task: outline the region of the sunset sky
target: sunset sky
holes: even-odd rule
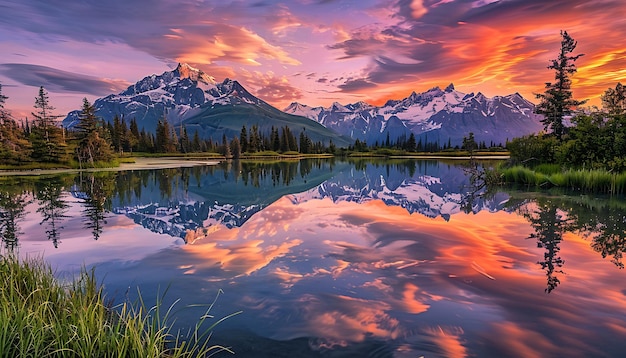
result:
[[[599,95],[620,81],[626,82],[626,2],[619,0],[584,1],[580,0],[296,0],[289,1],[121,0],[95,1],[37,0],[0,0],[0,82],[3,94],[9,97],[6,106],[19,119],[31,114],[38,87],[43,84],[58,115],[79,108],[83,97],[93,100],[120,91],[144,77],[173,69],[179,61],[202,69],[220,82],[227,77],[239,81],[254,94],[281,109],[294,101],[312,105],[329,106],[334,100],[346,104],[362,100],[374,104],[406,97],[413,91],[422,92],[434,86],[446,87],[451,82],[462,92],[482,92],[488,96],[518,93],[535,102],[533,93],[543,92],[544,82],[553,80],[553,73],[546,68],[560,48],[560,30],[566,30],[579,43],[576,52],[586,54],[577,61],[578,72],[574,77],[575,98],[589,100],[590,105],[600,105]]]

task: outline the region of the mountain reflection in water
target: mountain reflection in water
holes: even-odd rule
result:
[[[210,303],[219,289],[225,290],[213,312],[218,317],[240,310],[244,312],[218,325],[213,343],[231,345],[238,356],[251,357],[353,357],[444,357],[621,356],[626,338],[626,290],[622,259],[625,243],[625,200],[515,192],[474,192],[462,166],[432,161],[360,161],[311,160],[285,163],[228,163],[221,166],[59,176],[42,180],[10,178],[0,188],[0,220],[6,249],[18,250],[20,255],[42,254],[60,273],[76,271],[82,264],[95,265],[109,296],[122,301],[131,286],[140,286],[145,300],[169,287],[166,304],[182,299],[178,305]],[[203,312],[190,308],[177,312],[178,326],[192,325]]]

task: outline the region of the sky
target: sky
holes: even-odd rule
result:
[[[584,54],[576,63],[578,71],[573,78],[574,98],[588,100],[589,105],[600,105],[600,94],[626,78],[626,2],[619,0],[495,0],[296,0],[284,1],[262,0],[241,1],[223,0],[0,0],[0,82],[3,94],[9,97],[5,105],[17,119],[30,116],[39,86],[45,86],[58,115],[81,107],[83,96],[91,101],[122,90],[146,76],[172,70],[180,61],[199,68],[221,82],[226,78],[236,79],[253,94],[282,110],[294,101],[314,106],[329,106],[335,101],[345,104],[363,101],[377,105],[437,86],[443,88],[451,83],[461,92],[481,92],[490,97],[518,92],[535,103],[534,93],[543,93],[545,83],[553,80],[554,72],[546,68],[560,49],[560,31],[565,30],[579,43],[574,54]]]

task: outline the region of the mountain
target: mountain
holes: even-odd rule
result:
[[[227,78],[219,84],[209,75],[186,64],[179,64],[176,69],[157,75],[153,74],[128,87],[125,91],[98,99],[94,103],[97,115],[110,123],[116,115],[129,121],[134,117],[137,121],[139,128],[154,133],[159,120],[166,116],[169,123],[179,130],[181,126],[185,126],[190,137],[197,131],[201,138],[219,140],[225,135],[230,138],[239,135],[244,124],[248,129],[257,124],[260,133],[269,134],[271,127],[281,128],[287,125],[297,136],[303,129],[313,142],[321,141],[328,145],[330,140],[341,147],[350,144],[349,138],[342,138],[335,133],[316,122],[304,117],[283,112],[256,97],[246,90],[239,82]],[[69,112],[63,123],[64,127],[71,128],[79,118],[80,110]]]
[[[365,140],[369,144],[373,144],[377,141],[382,144],[389,137],[392,142],[403,136],[408,138],[410,133],[414,133],[418,141],[437,142],[442,146],[450,140],[452,145],[462,145],[462,138],[473,132],[477,142],[503,144],[509,139],[540,131],[543,127],[539,121],[541,117],[534,113],[534,104],[526,100],[518,93],[490,98],[479,92],[467,94],[457,91],[452,83],[442,91],[438,86],[420,94],[414,92],[409,96],[401,100],[389,100],[384,105],[379,107],[360,102],[343,106],[336,102],[329,107],[312,107],[294,102],[283,111],[308,118],[318,122],[328,128],[353,139]]]

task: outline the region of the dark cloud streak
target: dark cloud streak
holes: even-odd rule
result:
[[[97,96],[120,92],[129,86],[129,83],[125,81],[104,79],[76,73],[64,71],[49,67],[30,64],[20,64],[10,63],[8,64],[0,64],[0,72],[6,76],[22,84],[36,87],[43,86],[50,91],[57,92],[85,93]]]

